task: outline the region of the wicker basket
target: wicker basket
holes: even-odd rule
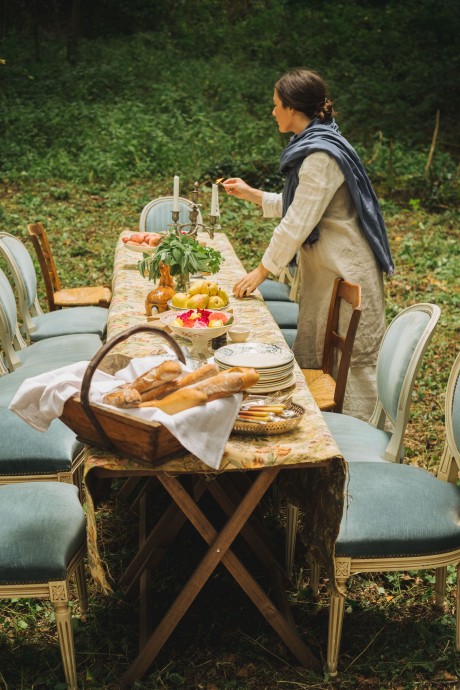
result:
[[[184,354],[172,337],[160,329],[149,325],[139,325],[126,330],[108,342],[98,351],[89,364],[83,378],[80,396],[74,396],[66,402],[60,420],[77,434],[77,438],[84,443],[152,464],[168,455],[185,450],[179,442],[164,426],[157,422],[149,422],[135,417],[123,410],[113,409],[103,405],[89,402],[89,390],[94,373],[101,362],[116,345],[138,332],[147,331],[163,337],[174,351],[180,361],[185,364]]]

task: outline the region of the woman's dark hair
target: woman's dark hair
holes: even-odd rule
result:
[[[321,122],[330,122],[336,114],[333,107],[333,103],[327,96],[327,84],[316,72],[304,69],[294,69],[283,76],[276,82],[275,87],[277,93],[284,107],[289,107],[306,115],[310,118],[316,117]]]

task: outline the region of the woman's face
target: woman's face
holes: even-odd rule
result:
[[[278,94],[275,88],[273,99],[274,105],[272,113],[276,120],[281,133],[293,132],[293,117],[296,111],[289,107],[284,107],[281,100],[278,95]]]
[[[278,95],[276,88],[273,96],[274,106],[272,113],[276,120],[281,133],[293,132],[295,134],[299,134],[310,124],[311,120],[307,115],[290,107],[284,107],[281,100]]]

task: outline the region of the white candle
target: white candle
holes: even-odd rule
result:
[[[179,210],[179,176],[175,175],[174,177],[173,194],[173,211],[178,212]]]
[[[218,191],[218,185],[213,183],[212,187],[211,208],[211,216],[220,216],[219,212]]]

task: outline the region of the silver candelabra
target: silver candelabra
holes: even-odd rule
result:
[[[199,193],[198,188],[199,184],[196,181],[190,195],[193,206],[189,212],[189,223],[179,223],[179,211],[172,211],[172,228],[176,235],[195,236],[199,229],[207,232],[212,240],[214,237],[214,232],[221,229],[218,219],[220,218],[220,214],[212,215],[209,216],[209,224],[198,223],[199,208],[202,206],[198,202]]]

